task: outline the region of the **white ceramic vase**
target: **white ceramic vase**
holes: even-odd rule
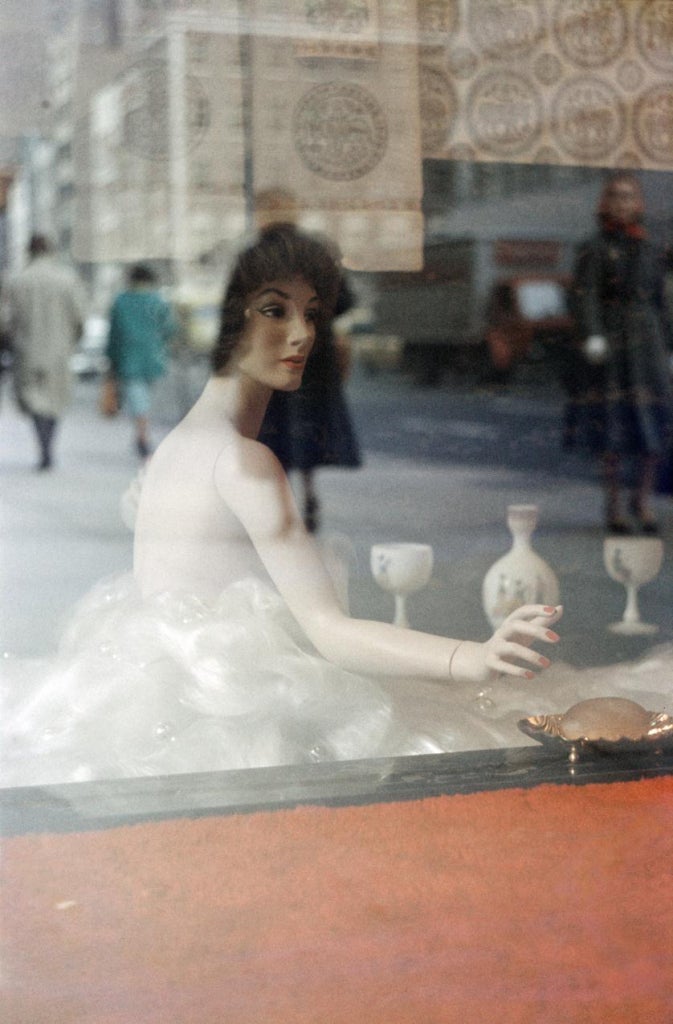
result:
[[[511,612],[522,605],[532,603],[555,605],[559,603],[559,583],[556,575],[549,565],[532,548],[531,537],[538,520],[538,505],[510,505],[507,509],[507,524],[512,536],[512,545],[509,551],[492,565],[485,575],[482,586],[482,603],[486,616],[495,630]]]

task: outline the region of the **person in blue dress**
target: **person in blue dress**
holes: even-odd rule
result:
[[[259,438],[276,455],[285,471],[299,473],[302,496],[302,515],[305,527],[313,534],[320,528],[320,504],[315,485],[315,471],[321,467],[357,468],[361,466],[361,454],[344,387],[350,362],[347,348],[331,322],[322,325],[309,359],[299,389],[292,392],[275,391],[269,402]],[[280,223],[298,227],[299,205],[293,192],[280,187],[259,190],[255,196],[255,218],[258,230]],[[355,300],[340,262],[334,242],[323,238],[320,243],[327,245],[340,267],[340,280],[332,319],[337,319],[353,307]]]
[[[321,466],[357,468],[361,465],[360,451],[343,387],[344,369],[334,331],[330,323],[322,329],[307,364],[301,386],[296,392],[274,391],[268,406],[260,438],[276,455],[286,472],[295,470],[300,473],[303,492],[303,520],[309,532],[316,532],[320,524],[320,506],[315,487],[314,471]],[[342,275],[336,302],[335,318],[352,308],[353,297]]]

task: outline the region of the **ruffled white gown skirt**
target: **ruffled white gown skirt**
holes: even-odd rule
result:
[[[516,727],[522,715],[557,712],[586,697],[614,694],[630,697],[661,711],[671,689],[673,649],[663,646],[638,665],[580,672],[560,666],[523,685],[503,680],[486,689],[405,679],[377,681],[349,673],[325,661],[310,647],[277,592],[253,577],[231,584],[211,606],[187,594],[168,593],[143,602],[130,573],[101,582],[79,603],[56,656],[37,660],[4,659],[2,677],[3,710],[0,785],[17,786],[479,749],[531,743]]]

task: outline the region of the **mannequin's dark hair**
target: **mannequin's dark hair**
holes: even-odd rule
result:
[[[315,289],[321,304],[318,332],[332,317],[341,276],[339,265],[328,246],[288,223],[279,223],[270,226],[261,231],[254,243],[240,253],[230,277],[222,303],[219,333],[211,358],[212,370],[218,374],[225,370],[244,330],[246,304],[251,293],[270,282],[302,278]]]

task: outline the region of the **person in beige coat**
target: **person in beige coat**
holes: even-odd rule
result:
[[[84,292],[81,283],[74,270],[60,263],[53,253],[50,241],[44,235],[33,235],[29,247],[30,262],[26,268],[7,283],[2,295],[3,317],[10,334],[13,352],[13,368],[16,397],[21,410],[31,417],[35,428],[39,450],[38,470],[51,469],[53,462],[53,443],[58,421],[71,399],[72,385],[70,357],[82,331],[85,314]]]

